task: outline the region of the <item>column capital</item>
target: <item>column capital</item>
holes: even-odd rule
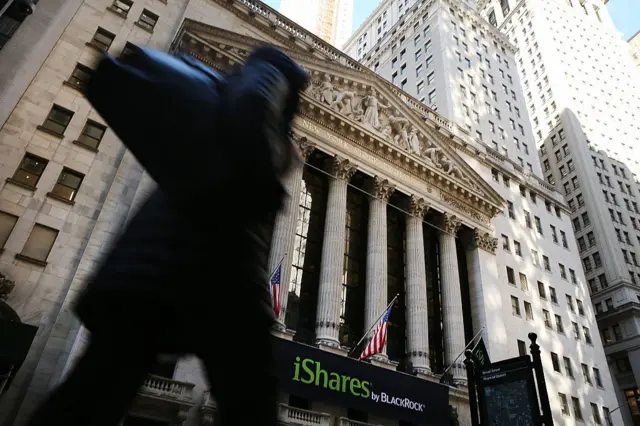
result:
[[[498,239],[493,237],[490,233],[484,232],[477,228],[473,230],[472,238],[470,244],[470,248],[474,249],[478,248],[488,252],[492,254],[496,253],[498,243]]]
[[[423,198],[419,198],[412,194],[409,201],[409,213],[413,216],[422,219],[429,209],[429,205]]]
[[[391,184],[387,179],[383,179],[377,176],[375,176],[371,181],[370,188],[372,196],[385,202],[385,203],[389,201],[389,199],[395,190],[396,189],[395,185]]]
[[[336,155],[331,159],[329,163],[330,173],[338,179],[344,180],[348,181],[355,173],[357,169],[356,166],[351,163],[350,160],[342,158]]]
[[[444,231],[450,234],[456,234],[459,229],[461,225],[461,221],[454,215],[447,213],[443,213],[442,226]]]
[[[315,149],[316,145],[308,140],[305,136],[299,136],[295,134],[293,136],[294,141],[298,146],[300,150],[301,155],[304,161],[308,159],[310,155]]]

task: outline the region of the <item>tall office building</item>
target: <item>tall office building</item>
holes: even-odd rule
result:
[[[638,72],[640,72],[640,30],[628,40],[629,46],[630,51],[634,62],[635,62]]]
[[[518,49],[516,60],[526,96],[527,107],[532,121],[536,144],[541,148],[545,178],[564,194],[572,210],[572,217],[594,305],[599,310],[605,304],[610,313],[597,315],[612,373],[619,386],[618,399],[626,415],[627,397],[637,425],[640,419],[634,396],[640,381],[640,331],[637,327],[635,308],[626,309],[636,303],[640,290],[635,257],[640,254],[638,242],[637,180],[640,169],[640,82],[627,44],[616,30],[603,2],[597,0],[491,1],[479,2],[482,12]],[[593,226],[584,226],[583,215],[592,220]]]
[[[309,31],[335,46],[341,48],[350,35],[352,30],[353,8],[353,0],[281,0],[279,11],[286,16]]]
[[[507,330],[505,344],[509,356],[518,355],[518,341],[531,329],[543,335],[553,354],[545,360],[549,391],[556,424],[569,424],[581,420],[600,422],[599,408],[593,399],[604,398],[612,409],[617,406],[604,352],[599,341],[585,345],[583,332],[596,326],[595,319],[588,314],[585,318],[580,312],[592,312],[587,285],[572,229],[553,207],[556,200],[564,204],[562,194],[544,180],[536,148],[536,132],[531,128],[527,107],[527,98],[517,68],[517,50],[504,35],[482,18],[470,4],[458,1],[417,2],[384,1],[355,33],[346,45],[346,51],[358,58],[366,65],[441,114],[459,124],[472,140],[483,146],[487,157],[493,160],[491,184],[507,202],[506,213],[493,219],[494,234],[501,242],[496,258],[499,275],[499,296],[504,306],[516,307],[524,303],[524,314],[521,320],[505,309],[501,319]],[[596,366],[607,379],[604,388],[592,385],[585,362]]]

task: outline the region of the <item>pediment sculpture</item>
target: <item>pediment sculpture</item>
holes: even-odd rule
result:
[[[325,74],[321,81],[313,81],[306,90],[307,94],[336,112],[345,117],[360,123],[366,128],[378,134],[384,139],[404,150],[420,157],[427,163],[473,188],[478,189],[477,185],[470,180],[451,159],[446,156],[443,150],[423,135],[398,109],[387,103],[379,93],[372,87],[365,93],[360,93],[352,88],[342,88],[338,86],[330,75]]]

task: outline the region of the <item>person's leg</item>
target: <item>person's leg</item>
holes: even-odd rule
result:
[[[227,353],[215,352],[215,348],[201,356],[206,368],[206,372],[212,394],[216,400],[222,426],[244,426],[248,425],[277,426],[277,401],[278,397],[277,382],[271,370],[272,358],[269,327],[264,324],[248,326],[229,346],[231,350]]]
[[[55,389],[35,412],[29,422],[29,426],[117,426],[125,415],[149,369],[156,355],[147,348],[130,344],[125,340],[92,337],[86,351],[78,360],[64,381]]]

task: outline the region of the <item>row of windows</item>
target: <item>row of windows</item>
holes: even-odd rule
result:
[[[74,116],[74,112],[54,103],[42,125],[38,126],[38,129],[58,137],[63,137],[71,120]],[[106,130],[105,126],[88,118],[81,132],[73,143],[84,147],[94,151],[97,150]]]
[[[529,285],[527,277],[525,274],[520,272],[519,277],[520,287],[523,292],[529,292]],[[537,281],[538,292],[540,299],[546,301],[547,299],[547,291],[544,283],[540,281]],[[506,269],[508,281],[509,285],[517,286],[514,269],[507,266]],[[554,304],[559,306],[556,290],[554,287],[549,286],[549,300]],[[584,318],[585,314],[584,304],[580,299],[576,299],[577,313]],[[565,294],[567,309],[571,312],[575,312],[573,300],[572,296]],[[576,275],[573,273],[571,275],[573,279]],[[575,284],[578,282],[574,281],[572,282]]]
[[[584,421],[580,401],[577,397],[571,397],[573,411],[573,415],[577,421]],[[598,405],[594,403],[590,403],[593,421],[596,426],[602,426],[603,424]],[[566,395],[562,393],[558,393],[561,407],[561,411],[564,416],[570,417],[571,413]],[[612,422],[609,408],[602,406],[602,412],[607,426],[613,426],[613,422]]]

